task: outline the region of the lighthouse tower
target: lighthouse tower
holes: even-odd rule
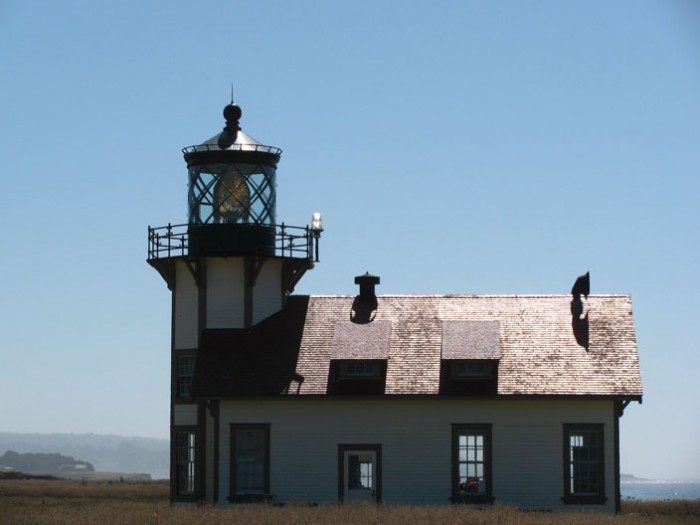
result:
[[[232,103],[224,108],[225,127],[223,131],[201,144],[184,148],[183,152],[188,170],[188,223],[148,229],[148,263],[158,271],[172,292],[171,399],[171,501],[202,501],[216,492],[217,479],[212,467],[218,454],[216,405],[209,400],[194,399],[191,390],[198,355],[205,346],[217,345],[217,339],[210,334],[249,329],[283,309],[287,298],[299,280],[318,260],[318,241],[323,229],[320,214],[313,213],[311,227],[295,227],[276,222],[276,170],[282,151],[278,148],[261,144],[242,131],[239,124],[242,114],[240,107]]]

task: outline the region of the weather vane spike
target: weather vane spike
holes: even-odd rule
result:
[[[231,104],[235,103],[234,102],[233,91],[233,82],[231,82]]]

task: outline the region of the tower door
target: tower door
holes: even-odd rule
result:
[[[381,449],[379,445],[362,446],[340,445],[339,450],[339,498],[344,502],[379,502],[381,493],[380,482],[381,478],[380,463]]]

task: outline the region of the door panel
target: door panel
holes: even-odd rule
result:
[[[344,502],[379,502],[381,493],[381,473],[380,469],[381,461],[381,445],[339,445],[339,499]]]

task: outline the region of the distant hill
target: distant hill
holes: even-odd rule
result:
[[[621,482],[629,483],[636,482],[644,482],[653,481],[649,479],[637,477],[631,474],[627,474],[624,473],[620,474],[620,478]]]
[[[165,479],[169,477],[169,441],[164,439],[90,434],[29,434],[0,432],[0,456],[9,451],[20,453],[45,454],[58,454],[75,458],[90,464],[98,471],[133,473],[148,473],[154,479]]]
[[[64,472],[94,472],[94,466],[88,462],[77,460],[75,458],[56,453],[18,453],[14,451],[7,451],[4,455],[0,456],[0,466],[5,467],[9,467],[17,471],[29,474],[52,474]]]

